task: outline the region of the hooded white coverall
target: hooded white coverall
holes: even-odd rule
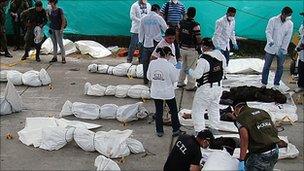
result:
[[[195,131],[199,132],[200,131],[206,129],[204,115],[207,109],[208,112],[209,120],[211,124],[210,125],[211,128],[217,129],[217,125],[219,124],[220,119],[219,108],[219,104],[220,98],[222,91],[222,87],[217,84],[219,83],[213,83],[212,87],[211,88],[209,83],[204,84],[199,87],[198,87],[194,96],[192,108],[192,118],[194,126]],[[203,75],[205,73],[209,72],[210,68],[210,65],[206,59],[200,58],[198,61],[196,68],[193,70],[189,69],[189,75],[194,78],[196,79],[200,79]],[[223,62],[223,67],[225,71],[226,65],[226,61],[224,55],[218,50],[214,50],[212,51],[203,53],[209,55]]]

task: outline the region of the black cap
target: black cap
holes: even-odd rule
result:
[[[207,129],[201,131],[197,134],[197,138],[204,139],[205,139],[212,142],[214,139],[214,137],[211,131]]]

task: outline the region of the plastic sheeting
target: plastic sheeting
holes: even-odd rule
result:
[[[67,39],[63,39],[63,43],[65,51],[65,55],[68,55],[74,53],[78,51],[76,47],[75,43],[74,43],[70,40]],[[47,38],[43,43],[41,47],[41,54],[52,54],[53,52],[53,44],[51,38]],[[57,49],[58,51],[57,50],[58,55],[60,52],[60,48],[58,44],[57,47],[58,45]]]
[[[7,115],[13,113],[22,111],[22,107],[23,105],[22,100],[19,94],[13,84],[9,81],[8,80],[6,87],[6,88],[3,94],[5,96],[1,97],[0,98],[0,116],[3,115]]]
[[[82,54],[88,54],[94,58],[101,58],[106,57],[112,54],[109,50],[97,42],[88,40],[80,40],[82,41],[77,41],[75,42],[76,46]]]
[[[106,157],[102,155],[100,155],[95,159],[94,166],[97,167],[97,171],[120,171],[120,169],[117,163],[112,160],[111,159]]]
[[[119,107],[114,104],[106,104],[100,107],[99,105],[86,103],[76,102],[73,103],[67,100],[63,106],[61,111],[59,115],[61,117],[72,115],[75,115],[75,117],[85,119],[112,119],[116,118],[118,121],[123,122],[130,122],[135,120],[142,119],[148,116],[148,111],[141,105],[144,103],[140,102],[136,103],[127,105],[119,106]]]
[[[257,58],[244,58],[240,59],[231,59],[229,60],[229,64],[227,68],[227,73],[229,74],[233,74],[244,73],[242,74],[249,73],[262,73],[262,71],[264,64],[264,60]]]
[[[137,65],[133,65],[130,63],[122,63],[116,66],[111,66],[104,64],[90,64],[87,69],[90,72],[95,73],[108,74],[118,76],[127,76],[131,78],[143,78],[143,65],[141,64]]]
[[[237,158],[232,157],[228,152],[224,151],[215,151],[210,154],[202,169],[203,171],[218,170],[216,171],[223,170],[238,170],[238,166],[239,162]]]
[[[283,140],[288,144],[286,148],[280,148],[279,151],[279,159],[281,159],[296,158],[298,155],[299,157],[299,152],[297,148],[292,144],[288,141],[288,137],[286,136],[279,136],[279,138]],[[208,156],[213,152],[217,151],[221,151],[223,150],[208,149],[210,148],[206,149],[201,148],[201,151],[203,155]],[[222,135],[215,135],[214,134],[215,138],[221,137],[224,137],[239,138],[239,135],[237,134],[224,134]],[[236,148],[234,152],[233,157],[238,158],[239,158],[240,150],[240,148]]]
[[[23,74],[18,71],[14,70],[2,70],[1,73],[1,81],[5,82],[5,81],[9,80],[15,85],[24,85],[36,87],[38,86],[47,85],[51,83],[51,78],[47,72],[43,67],[40,71],[37,71],[31,70],[24,73]]]
[[[92,85],[91,83],[87,82],[84,86],[84,94],[86,95],[93,96],[97,96],[114,95],[115,97],[122,98],[129,97],[133,98],[150,99],[150,88],[144,85],[119,85],[115,86],[111,85],[107,86],[103,86],[98,84]]]

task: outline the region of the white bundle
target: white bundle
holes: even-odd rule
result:
[[[114,66],[113,68],[113,66],[109,66],[108,71],[107,69],[107,74],[112,75],[113,75]]]
[[[1,70],[0,73],[0,82],[6,82],[7,80],[7,74],[8,70]]]
[[[42,84],[42,83],[39,76],[39,72],[37,71],[32,70],[30,71],[25,72],[22,76],[22,80],[23,84],[35,87],[43,85]]]
[[[106,74],[109,67],[109,65],[98,65],[97,69],[97,73]]]
[[[39,77],[41,81],[42,85],[47,85],[51,83],[51,79],[49,75],[45,69],[43,68],[42,68],[39,73]]]
[[[88,71],[93,73],[97,72],[98,65],[96,64],[90,64],[87,69]]]
[[[214,170],[237,170],[238,168],[239,161],[235,158],[231,156],[228,152],[224,151],[218,151],[211,153],[208,157],[207,161],[205,163],[202,170],[207,170],[205,171]]]
[[[120,171],[120,169],[117,163],[112,160],[111,159],[106,157],[102,155],[100,155],[95,159],[94,166],[97,167],[97,171]]]
[[[117,112],[118,106],[114,104],[106,104],[100,107],[100,115],[99,115],[101,119],[114,119],[116,118],[116,114]]]
[[[97,119],[99,118],[100,106],[95,104],[90,104],[78,102],[74,102],[72,108],[72,112],[77,118],[88,119]]]
[[[133,65],[128,69],[127,76],[133,77],[136,77],[136,70],[137,66],[136,65]]]
[[[112,96],[114,96],[116,92],[116,86],[108,85],[110,86],[107,86],[105,93],[105,95]]]
[[[95,133],[92,131],[86,129],[76,128],[74,134],[74,139],[76,143],[79,147],[85,151],[89,151],[91,152],[95,151],[94,141]]]
[[[131,138],[127,138],[126,142],[129,149],[130,149],[131,153],[136,154],[145,152],[145,150],[142,143],[139,141],[135,139]]]
[[[113,71],[113,75],[120,76],[126,76],[128,72],[128,70],[131,66],[133,64],[129,63],[124,63],[120,64],[114,67]]]
[[[118,107],[116,115],[116,119],[121,122],[128,122],[144,118],[148,116],[148,113],[144,107],[142,107],[143,102],[138,102],[138,103],[127,105],[122,106]]]
[[[0,97],[0,115],[7,115],[13,113],[22,111],[22,101],[20,96],[13,84],[9,80],[7,83],[4,93],[3,92],[4,96],[2,97]]]
[[[131,87],[130,87],[128,91],[127,95],[132,98],[139,98],[150,99],[150,94],[149,87],[142,85],[135,85]]]
[[[130,89],[131,85],[117,85],[116,87],[116,91],[115,96],[119,98],[123,98],[127,96],[128,90]]]
[[[143,78],[143,66],[144,65],[141,64],[137,65],[136,72],[137,79],[138,78]]]
[[[22,73],[18,71],[14,70],[10,70],[6,72],[7,74],[6,78],[11,81],[13,85],[21,85],[23,84],[22,77]]]
[[[106,87],[102,86],[98,84],[92,85],[88,82],[85,85],[84,94],[94,96],[103,96],[105,95]]]

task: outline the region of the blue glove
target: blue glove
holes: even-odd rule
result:
[[[175,64],[176,69],[181,69],[182,67],[182,65],[180,61],[178,61],[176,65]]]
[[[244,161],[241,161],[239,162],[238,171],[245,171],[245,162]]]
[[[270,48],[271,47],[274,45],[274,42],[271,42],[268,44]]]
[[[233,44],[233,48],[236,50],[239,50],[239,48],[237,44]]]

